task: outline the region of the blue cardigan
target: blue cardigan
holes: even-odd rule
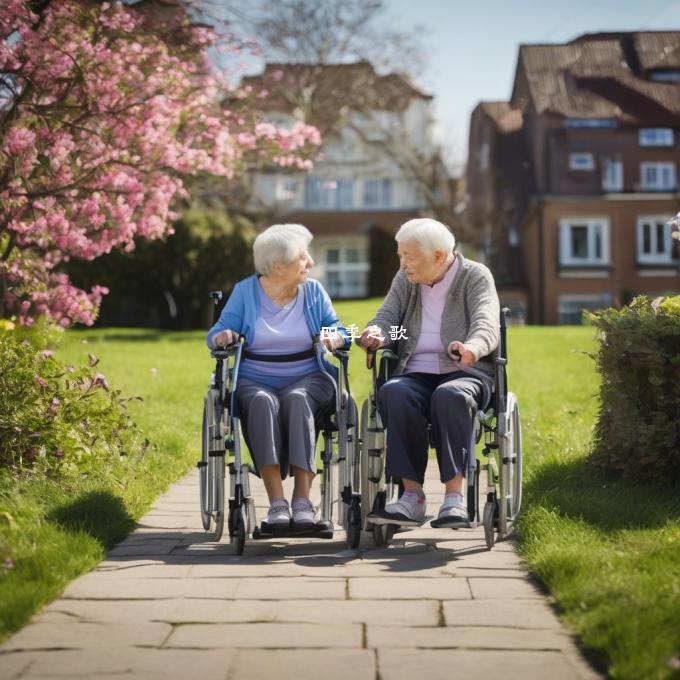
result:
[[[214,336],[222,330],[230,329],[244,336],[248,344],[253,343],[255,322],[259,313],[260,301],[258,276],[254,274],[236,284],[217,322],[209,331],[206,340],[208,347],[212,349]],[[339,320],[328,294],[320,283],[314,279],[309,279],[302,287],[304,298],[304,313],[311,338],[321,333],[322,328],[337,327],[339,334],[344,338],[346,348],[351,344],[351,340],[345,328],[338,325]]]

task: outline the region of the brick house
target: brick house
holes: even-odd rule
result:
[[[311,274],[321,281],[333,298],[360,298],[385,293],[398,266],[393,235],[403,222],[429,212],[433,200],[447,200],[450,183],[432,139],[432,97],[420,91],[403,77],[395,74],[379,75],[368,62],[322,65],[294,64],[267,64],[262,74],[244,78],[242,85],[269,91],[269,96],[262,101],[264,119],[284,126],[300,120],[318,127],[323,136],[322,155],[310,173],[271,167],[252,173],[250,210],[265,215],[263,223],[275,221],[298,222],[309,228],[315,236],[310,248],[316,264]]]
[[[469,192],[468,218],[484,234],[488,261],[494,272],[502,301],[523,309],[528,320],[536,324],[579,323],[582,308],[594,309],[629,301],[634,294],[656,294],[680,289],[678,250],[666,221],[680,210],[677,173],[680,156],[680,31],[586,34],[562,45],[521,45],[510,102],[482,102],[472,111],[466,184]]]

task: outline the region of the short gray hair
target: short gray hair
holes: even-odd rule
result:
[[[400,227],[395,236],[395,240],[399,243],[406,240],[412,240],[416,241],[422,250],[427,253],[432,253],[436,251],[442,251],[446,253],[452,252],[457,244],[454,235],[448,227],[439,221],[429,218],[418,218],[407,221]]]
[[[270,275],[275,263],[288,264],[298,257],[301,249],[307,248],[313,237],[310,231],[301,224],[277,224],[269,227],[257,236],[253,244],[253,251],[255,270],[260,274],[266,276]]]

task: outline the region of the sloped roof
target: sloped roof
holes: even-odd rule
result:
[[[648,71],[662,68],[680,69],[680,31],[668,32],[605,34],[586,34],[567,44],[553,45],[521,45],[518,62],[518,71],[523,68],[532,102],[539,113],[547,112],[574,118],[612,118],[631,122],[651,113],[670,116],[680,115],[680,84],[671,82],[659,82],[649,79]]]
[[[251,87],[256,90],[266,90],[270,95],[259,103],[263,110],[291,113],[303,103],[308,113],[307,122],[317,125],[323,130],[329,128],[349,109],[362,110],[381,110],[397,112],[404,111],[414,98],[428,100],[434,98],[417,88],[403,76],[396,74],[378,75],[368,61],[340,64],[311,64],[267,63],[263,74],[243,77],[242,85]]]
[[[523,115],[521,110],[512,107],[509,102],[501,101],[495,101],[491,102],[481,102],[479,106],[484,112],[494,123],[497,129],[502,133],[507,133],[516,131],[521,129],[523,124]]]

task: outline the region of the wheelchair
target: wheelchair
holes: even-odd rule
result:
[[[357,410],[349,389],[348,374],[349,351],[336,349],[332,354],[339,362],[338,379],[328,374],[334,383],[335,399],[320,414],[317,420],[317,432],[324,440],[320,456],[322,467],[316,471],[321,477],[320,520],[311,528],[302,529],[273,527],[264,522],[258,525],[253,497],[250,488],[250,474],[258,474],[255,466],[244,461],[240,420],[236,395],[239,369],[244,349],[244,337],[226,348],[211,350],[211,356],[217,361],[203,405],[201,460],[197,463],[199,474],[200,515],[203,527],[217,543],[224,532],[226,498],[225,483],[227,469],[229,473],[229,486],[227,526],[230,543],[236,554],[242,555],[249,535],[255,540],[286,537],[309,537],[332,539],[334,531],[333,506],[337,502],[339,524],[345,529],[349,546],[357,547],[361,532],[359,448]],[[216,321],[222,293],[216,291],[211,293]],[[318,337],[314,339],[314,349],[318,358],[325,350]],[[282,477],[287,471],[282,466]],[[337,483],[334,478],[337,471]]]
[[[467,462],[466,481],[466,500],[470,529],[483,524],[486,547],[491,550],[496,540],[504,539],[510,532],[521,507],[522,491],[522,452],[521,425],[518,398],[507,387],[507,308],[500,313],[500,342],[493,358],[495,374],[491,401],[486,411],[478,411]],[[372,372],[372,386],[361,411],[360,448],[362,528],[372,534],[375,545],[383,548],[389,544],[396,531],[407,530],[394,524],[371,523],[368,513],[384,510],[386,504],[397,499],[403,490],[400,480],[386,475],[386,432],[378,408],[377,397],[378,389],[390,376],[390,370],[396,364],[397,356],[390,349],[381,349],[367,355],[367,366]],[[480,471],[486,470],[487,483],[485,504],[480,515]],[[481,441],[483,446],[481,459],[472,454]]]

